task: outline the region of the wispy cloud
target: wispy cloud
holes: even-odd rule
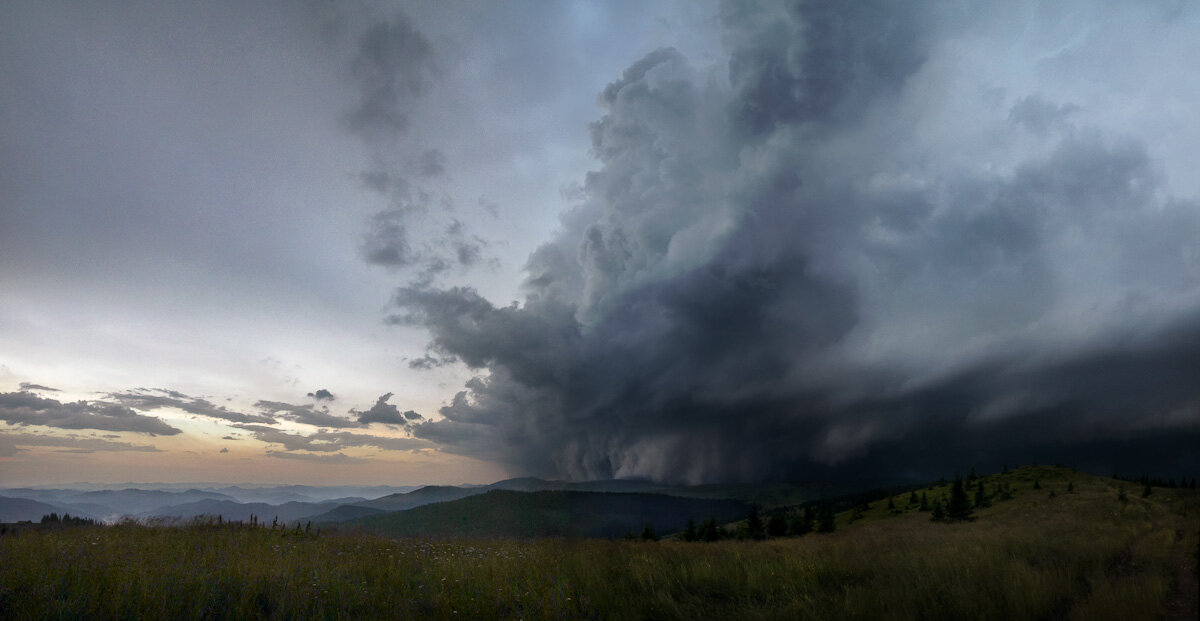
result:
[[[60,392],[59,389],[28,382],[20,382],[19,387],[21,391],[33,391],[56,392]]]
[[[326,454],[316,455],[318,454],[286,452],[275,452],[269,451],[265,454],[269,457],[284,459],[295,460],[327,464],[342,464],[365,463],[369,460],[348,456],[342,453],[337,453],[330,455]]]
[[[45,434],[23,433],[8,433],[0,432],[0,456],[4,455],[4,446],[8,445],[10,451],[16,447],[29,446],[60,447],[82,452],[111,451],[120,452],[128,451],[135,452],[161,452],[158,448],[148,445],[139,445],[91,437],[82,437],[70,435],[62,436]]]
[[[178,409],[189,413],[237,423],[276,423],[274,418],[264,414],[247,414],[216,405],[202,398],[195,398],[173,390],[155,389],[136,389],[131,391],[108,394],[108,397],[128,407],[143,410],[154,410],[168,408]]]

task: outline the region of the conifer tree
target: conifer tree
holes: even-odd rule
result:
[[[974,500],[974,506],[977,508],[981,508],[990,506],[990,499],[986,492],[982,480],[980,480],[975,491]]]
[[[686,524],[684,531],[682,535],[684,541],[689,542],[695,542],[698,538],[697,528],[694,519],[689,519]]]
[[[1067,493],[1074,493],[1074,488],[1073,481],[1068,483],[1067,489]]]
[[[946,515],[948,519],[958,521],[968,520],[972,518],[973,509],[971,503],[966,494],[962,479],[956,479],[952,486],[950,498],[947,504],[946,511]]]
[[[745,528],[742,534],[745,538],[756,540],[765,539],[765,529],[756,507],[752,507],[749,515],[746,521]]]
[[[927,494],[923,491],[921,495],[920,500],[919,510],[923,512],[931,509],[928,499]]]
[[[658,537],[651,523],[646,523],[643,530],[641,534],[641,539],[644,541],[658,541]]]
[[[1150,484],[1146,482],[1141,497],[1145,498],[1151,495],[1152,491]]]
[[[915,490],[913,490],[910,495],[908,503],[911,506],[917,506],[920,502],[918,496]]]
[[[1038,490],[1042,489],[1040,483],[1041,482],[1037,479],[1034,480],[1033,488],[1034,490]]]

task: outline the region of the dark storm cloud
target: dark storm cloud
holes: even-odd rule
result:
[[[271,416],[242,413],[216,405],[204,399],[191,397],[177,391],[156,389],[152,390],[138,389],[139,390],[110,394],[108,397],[127,407],[143,410],[153,410],[165,408],[174,408],[193,414],[239,423],[275,423],[275,419]]]
[[[26,382],[22,382],[18,385],[21,391],[37,391],[56,392],[60,392],[58,389],[37,384]]]
[[[400,134],[407,128],[410,102],[421,94],[433,70],[433,57],[430,43],[403,14],[397,14],[388,20],[372,24],[359,39],[357,53],[351,65],[351,74],[359,92],[359,100],[347,118],[350,129],[371,140]]]
[[[1200,203],[1173,197],[1145,143],[1082,113],[1082,105],[1029,92],[999,92],[955,47],[963,36],[1002,51],[1011,33],[991,34],[989,18],[953,6],[830,2],[767,3],[729,2],[720,11],[730,57],[715,73],[699,70],[674,49],[651,52],[600,93],[604,116],[590,127],[599,169],[587,175],[582,201],[562,216],[561,231],[529,257],[524,303],[497,307],[472,288],[418,283],[397,289],[389,322],[422,326],[430,332],[429,358],[454,358],[480,373],[440,411],[442,419],[414,425],[414,434],[464,454],[499,460],[516,471],[572,478],[624,476],[688,481],[743,480],[890,468],[925,474],[941,469],[1063,456],[1103,469],[1121,462],[1197,468],[1185,453],[1154,450],[1200,436],[1200,316],[1193,314],[1200,289]]]
[[[349,67],[351,79],[358,88],[359,100],[347,116],[349,128],[362,140],[372,164],[359,175],[364,187],[385,196],[390,206],[371,215],[359,250],[367,263],[395,270],[413,270],[412,281],[429,282],[456,267],[466,270],[484,262],[485,239],[469,233],[465,224],[449,215],[455,210],[450,198],[429,188],[448,173],[447,157],[437,148],[420,148],[407,142],[410,119],[438,76],[438,59],[432,44],[409,18],[398,12],[394,16],[368,26],[359,39],[356,54]],[[436,229],[448,220],[443,232]]]
[[[306,395],[318,401],[332,401],[337,398],[329,391],[325,389],[320,389],[313,393],[309,393]]]
[[[299,405],[280,402],[260,400],[254,404],[265,416],[276,416],[296,422],[321,427],[332,427],[339,428],[360,426],[354,420],[339,416],[330,414],[327,408],[320,408],[310,405]]]
[[[810,121],[829,126],[855,121],[874,100],[894,96],[907,77],[920,68],[927,54],[927,36],[920,26],[931,21],[921,5],[913,3],[859,2],[850,7],[825,0],[805,0],[791,3],[727,2],[722,5],[721,18],[731,49],[727,75],[736,95],[730,105],[738,125],[755,133],[767,133],[778,125]]]
[[[378,398],[375,404],[369,409],[365,411],[352,410],[351,413],[357,414],[359,423],[363,424],[378,423],[403,426],[408,425],[410,420],[421,420],[420,415],[410,410],[402,413],[396,405],[387,403],[394,393],[386,393]]]
[[[404,212],[397,210],[388,210],[377,213],[373,216],[362,246],[362,253],[368,263],[393,268],[411,265],[422,259],[411,246]]]
[[[180,433],[179,429],[170,426],[156,417],[142,415],[120,404],[100,401],[65,403],[52,399],[41,398],[30,392],[0,393],[0,419],[14,425],[36,425],[66,429],[93,429],[145,433],[153,435],[174,435]]]
[[[426,355],[420,358],[409,360],[408,365],[410,369],[425,370],[446,366],[457,362],[457,358],[444,356],[435,356],[431,353],[427,353]]]

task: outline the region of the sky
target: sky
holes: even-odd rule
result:
[[[569,479],[640,478],[689,483],[897,474],[918,477],[1041,460],[1106,472],[1196,474],[1200,433],[1200,189],[1192,148],[1200,142],[1200,8],[1185,2],[455,2],[313,2],[113,3],[5,2],[0,13],[0,485],[197,481],[328,484],[484,483],[524,475]]]

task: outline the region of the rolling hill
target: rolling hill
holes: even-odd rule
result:
[[[76,517],[94,517],[90,514],[69,508],[29,499],[19,498],[0,497],[0,522],[9,523],[24,521],[38,521],[45,515],[56,513],[60,515],[67,513]]]
[[[612,538],[641,531],[647,523],[662,533],[681,529],[688,519],[702,520],[711,517],[723,522],[744,516],[749,507],[739,501],[684,498],[662,494],[561,491],[520,492],[504,490],[492,490],[457,500],[425,505],[406,510],[361,518],[345,523],[346,527],[393,537],[416,535],[435,537],[502,537],[523,538],[546,537],[585,537]]]

